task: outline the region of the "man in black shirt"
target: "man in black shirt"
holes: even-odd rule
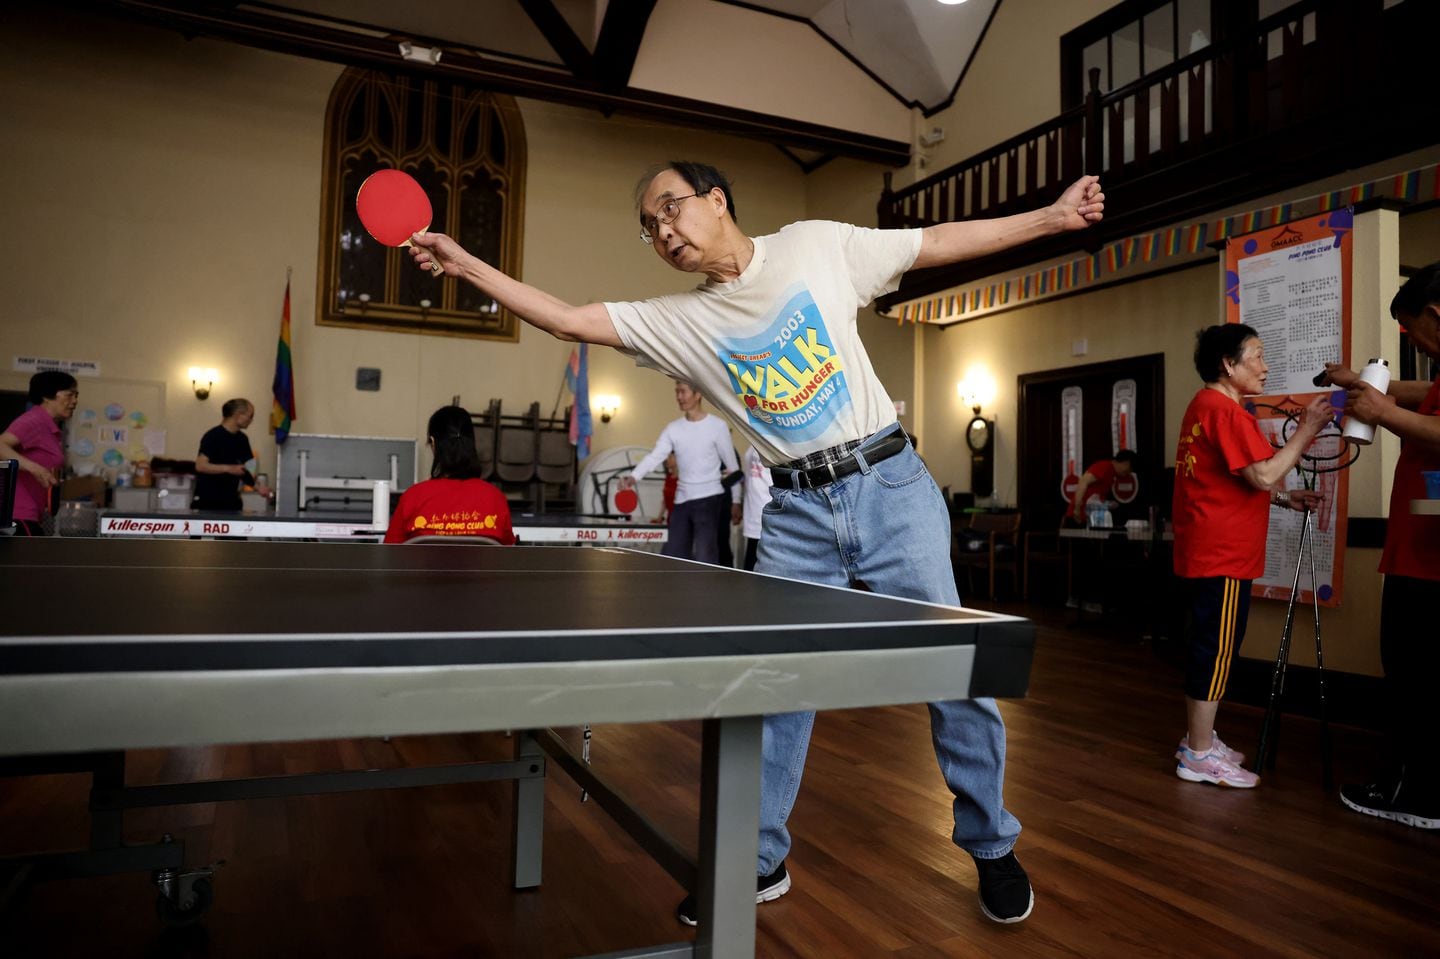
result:
[[[243,464],[255,457],[250,443],[243,431],[254,418],[254,407],[247,399],[231,399],[222,406],[223,423],[206,432],[201,440],[196,465],[195,508],[203,510],[241,510],[242,503],[239,491],[241,483],[253,484],[254,479]]]

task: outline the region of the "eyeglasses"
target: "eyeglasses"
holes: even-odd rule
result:
[[[642,220],[642,228],[639,235],[642,241],[648,245],[653,243],[655,233],[659,224],[670,224],[678,217],[680,210],[680,202],[690,198],[707,195],[699,192],[684,196],[667,198],[660,206],[655,216]]]

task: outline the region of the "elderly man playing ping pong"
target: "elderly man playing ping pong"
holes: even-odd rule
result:
[[[612,346],[673,377],[691,382],[759,451],[774,479],[773,501],[765,508],[757,570],[819,583],[950,605],[960,604],[950,561],[947,505],[896,420],[895,406],[877,377],[857,333],[857,310],[896,288],[906,270],[934,267],[992,254],[1047,236],[1085,228],[1103,216],[1104,197],[1096,176],[1082,177],[1048,207],[1005,218],[940,224],[922,229],[877,230],[824,221],[799,221],[771,235],[750,237],[738,227],[730,185],[721,172],[703,163],[673,162],[644,177],[636,189],[641,238],[666,265],[705,278],[692,291],[640,301],[572,305],[504,274],[441,234],[415,234],[411,253],[419,266],[465,280],[532,325],[561,339]],[[975,859],[983,912],[998,923],[1026,919],[1035,903],[1029,880],[1012,852],[1021,826],[1002,804],[1005,730],[993,699],[930,703],[933,741],[942,774],[954,796],[954,842]],[[784,861],[792,843],[785,825],[798,792],[814,719],[808,711],[765,718],[756,902],[775,900],[791,888]],[[693,896],[678,909],[679,919],[694,926],[698,919]]]

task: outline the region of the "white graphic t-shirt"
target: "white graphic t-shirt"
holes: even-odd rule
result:
[[[920,230],[875,230],[827,221],[803,221],[754,240],[754,256],[742,275],[727,283],[706,282],[692,291],[641,301],[604,304],[624,345],[639,363],[692,383],[760,452],[766,464],[776,465],[843,442],[861,439],[896,422],[895,406],[878,379],[858,335],[856,313],[878,296],[894,291],[921,249]]]

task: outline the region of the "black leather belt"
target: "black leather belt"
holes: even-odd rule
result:
[[[794,489],[818,488],[861,470],[855,453],[863,455],[865,462],[872,465],[896,455],[909,446],[908,440],[903,432],[898,432],[868,447],[862,447],[833,462],[806,469],[790,469],[775,466],[771,470],[774,485]]]

